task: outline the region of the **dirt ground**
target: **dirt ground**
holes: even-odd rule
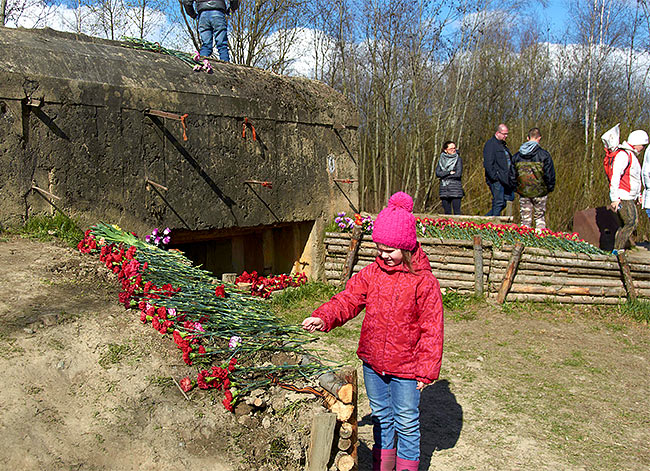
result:
[[[0,396],[1,469],[40,470],[289,470],[300,469],[309,435],[310,415],[320,407],[315,400],[282,397],[273,414],[230,414],[220,405],[220,396],[192,390],[187,401],[172,381],[193,372],[181,359],[173,343],[150,328],[141,326],[135,313],[124,310],[117,302],[117,284],[95,259],[56,244],[11,238],[0,243],[0,368],[4,375]],[[508,304],[501,308],[483,302],[467,303],[447,311],[443,368],[440,380],[424,390],[422,398],[422,470],[638,470],[650,468],[649,358],[650,330],[647,326],[620,316],[613,308],[567,308],[554,304]],[[322,346],[353,363],[358,319],[335,335],[323,335]],[[366,397],[360,394],[360,470],[369,470],[372,434]]]

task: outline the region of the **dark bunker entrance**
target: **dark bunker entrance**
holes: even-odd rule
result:
[[[315,221],[303,221],[291,223],[281,223],[270,226],[240,227],[221,229],[198,230],[174,229],[169,247],[180,250],[195,264],[219,277],[226,273],[235,273],[239,275],[245,271],[250,272],[255,271],[263,275],[303,272],[311,262],[310,251],[307,246]]]

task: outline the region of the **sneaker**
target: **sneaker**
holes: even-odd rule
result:
[[[613,250],[612,251],[612,255],[614,255],[623,254],[625,251],[625,249],[615,249]]]

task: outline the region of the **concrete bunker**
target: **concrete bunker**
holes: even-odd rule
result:
[[[172,227],[172,245],[184,250],[194,261],[217,273],[255,270],[263,274],[304,270],[309,277],[322,277],[322,237],[326,223],[338,210],[358,210],[357,112],[345,98],[323,83],[300,78],[291,78],[243,66],[214,62],[214,74],[197,73],[177,57],[131,48],[124,43],[53,31],[0,28],[0,125],[0,223],[7,224],[56,208],[88,225],[102,220],[145,235],[154,227]]]

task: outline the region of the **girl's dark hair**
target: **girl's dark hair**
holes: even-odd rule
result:
[[[446,150],[450,144],[454,144],[454,141],[447,141],[443,143],[442,152],[445,153],[446,153]]]
[[[400,249],[403,257],[403,262],[411,274],[417,274],[413,266],[412,261],[412,257],[414,253],[414,251],[410,251],[402,249]]]

